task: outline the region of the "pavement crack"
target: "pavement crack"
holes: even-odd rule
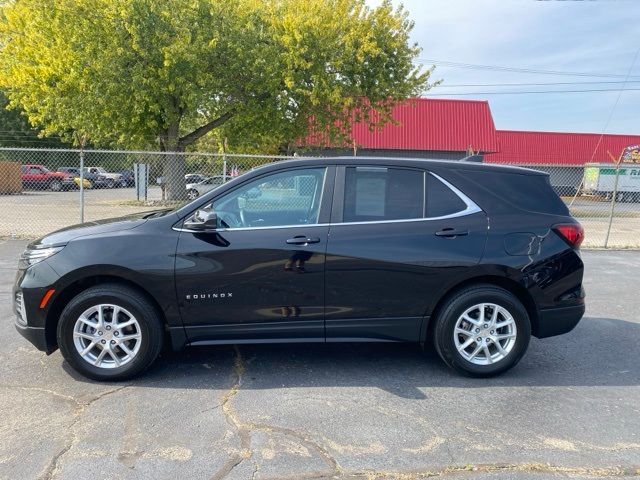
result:
[[[237,394],[242,385],[243,377],[245,370],[245,365],[244,360],[238,346],[234,346],[235,356],[232,375],[233,379],[233,383],[231,387],[223,397],[220,405],[224,414],[226,422],[232,427],[240,441],[240,451],[233,454],[229,459],[211,478],[211,480],[221,480],[227,476],[238,466],[245,460],[252,457],[250,432],[246,425],[242,424],[237,415],[231,401]]]
[[[85,410],[94,403],[109,395],[119,392],[129,385],[124,385],[104,392],[92,398],[85,402],[80,401],[70,396],[64,395],[54,391],[33,387],[20,387],[18,388],[29,389],[36,391],[40,391],[61,397],[73,402],[77,405],[73,413],[73,420],[69,426],[70,438],[61,450],[57,454],[53,456],[48,466],[44,472],[39,478],[42,480],[53,480],[57,475],[63,458],[73,447],[79,441],[75,429],[75,428]]]
[[[11,389],[30,391],[45,393],[54,396],[73,403],[78,407],[82,407],[82,403],[78,401],[75,397],[59,393],[54,390],[39,387],[23,386],[5,384],[0,386],[0,388]]]
[[[330,470],[329,472],[321,473],[316,473],[309,476],[305,476],[305,478],[315,478],[330,477],[339,475],[342,473],[342,469],[336,459],[329,453],[328,449],[304,434],[295,430],[266,424],[250,424],[249,427],[253,430],[258,430],[265,431],[269,433],[279,433],[283,435],[295,438],[302,444],[319,453],[319,455],[328,466]]]
[[[269,433],[278,433],[285,436],[292,437],[302,444],[317,452],[329,468],[327,472],[312,473],[304,478],[319,478],[335,476],[340,474],[341,470],[338,463],[326,448],[304,434],[291,429],[266,424],[248,423],[243,423],[238,416],[233,406],[232,401],[242,386],[246,367],[245,361],[238,347],[235,345],[235,357],[232,375],[233,379],[232,385],[222,399],[220,405],[225,416],[225,420],[234,430],[240,441],[240,450],[234,453],[222,467],[212,476],[210,480],[220,480],[226,477],[244,461],[252,457],[253,453],[251,446],[251,433],[255,431],[263,431]],[[251,477],[255,477],[259,470],[259,464],[254,462],[254,469]]]

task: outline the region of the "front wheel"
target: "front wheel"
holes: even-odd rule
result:
[[[50,190],[56,192],[58,192],[62,190],[62,186],[61,182],[57,180],[54,180],[50,182],[49,187]]]
[[[439,311],[433,333],[436,350],[446,364],[456,370],[469,376],[488,377],[502,373],[516,365],[527,350],[531,334],[531,327],[528,313],[520,301],[508,291],[492,285],[478,285],[463,289],[450,297]]]
[[[163,332],[162,323],[155,308],[145,296],[135,290],[116,284],[106,284],[87,289],[72,299],[63,310],[57,330],[57,340],[62,354],[67,362],[82,375],[95,380],[124,380],[139,374],[150,366],[160,352]]]

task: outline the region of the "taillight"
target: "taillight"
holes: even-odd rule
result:
[[[579,248],[581,244],[584,239],[584,230],[582,226],[578,223],[572,223],[570,224],[559,224],[554,226],[553,229],[556,232],[568,243],[575,248]]]

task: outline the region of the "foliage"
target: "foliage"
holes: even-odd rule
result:
[[[316,130],[331,138],[344,138],[344,127],[353,116],[375,125],[389,121],[390,109],[396,102],[417,95],[429,87],[429,71],[422,72],[413,66],[420,49],[408,41],[412,24],[403,8],[394,9],[388,1],[376,8],[368,8],[362,0],[154,0],[9,0],[0,9],[0,88],[6,89],[12,106],[23,109],[31,123],[47,134],[59,135],[71,141],[82,137],[96,145],[144,148],[159,144],[164,151],[182,151],[213,131],[212,141],[221,144],[225,138],[231,147],[266,144],[272,149],[306,135],[311,120]],[[176,179],[182,174],[185,165],[167,161],[165,176]],[[185,193],[177,190],[169,196]]]
[[[32,128],[27,119],[19,110],[7,110],[9,101],[4,93],[0,90],[0,147],[27,147],[50,148],[63,148],[69,146],[57,138],[42,137],[37,129]]]

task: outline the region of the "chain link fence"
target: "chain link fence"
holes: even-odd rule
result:
[[[121,216],[166,206],[177,206],[192,200],[238,175],[264,164],[291,158],[283,156],[129,151],[73,150],[18,148],[0,148],[0,236],[35,238],[51,231],[82,222]],[[555,190],[568,205],[572,213],[584,226],[586,234],[583,246],[594,248],[640,248],[640,165],[622,165],[618,168],[611,164],[590,164],[578,166],[555,162],[547,165],[519,165],[549,172]]]

